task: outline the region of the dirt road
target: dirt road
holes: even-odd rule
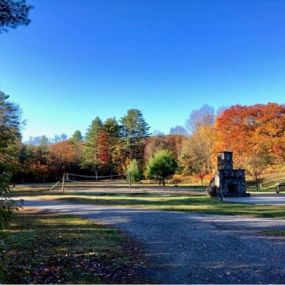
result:
[[[285,229],[285,220],[257,218],[251,218],[236,216],[211,215],[180,212],[157,211],[118,207],[65,203],[53,201],[26,200],[25,205],[26,209],[46,210],[61,213],[78,215],[90,219],[95,219],[114,226],[120,229],[139,242],[142,247],[148,265],[144,273],[155,283],[263,283],[285,283],[285,240],[281,238],[274,238],[263,235],[259,232],[270,229]]]

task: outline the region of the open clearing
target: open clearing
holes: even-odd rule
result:
[[[17,185],[10,196],[19,198],[28,199],[34,198],[44,200],[59,200],[63,202],[70,202],[100,205],[125,206],[127,207],[142,208],[155,210],[182,211],[216,214],[237,215],[247,215],[257,217],[266,217],[285,218],[285,213],[284,209],[285,201],[285,194],[277,194],[271,191],[264,192],[257,194],[253,192],[251,197],[239,198],[230,198],[224,199],[229,202],[222,203],[215,199],[210,199],[205,193],[205,188],[196,186],[186,186],[172,187],[174,186],[161,187],[152,185],[138,184],[131,189],[129,189],[125,182],[120,180],[114,181],[102,181],[86,183],[66,183],[65,191],[63,193],[60,187],[53,191],[49,191],[51,184],[43,184]],[[245,202],[251,202],[256,204],[251,205]],[[263,204],[267,204],[265,208]]]
[[[66,203],[55,201],[39,201],[34,196],[34,200],[26,200],[24,209],[34,209],[55,212],[62,214],[74,214],[84,218],[93,219],[113,226],[121,230],[140,243],[147,265],[144,274],[150,280],[155,283],[285,283],[285,253],[284,248],[285,242],[283,236],[268,236],[263,233],[275,230],[281,231],[285,229],[285,220],[257,218],[236,216],[212,215],[193,213],[148,210],[129,207],[121,207]]]
[[[122,183],[110,185],[102,182],[88,185],[84,184],[78,185],[68,184],[64,192],[58,191],[48,191],[50,185],[17,186],[12,195],[15,199],[25,198],[25,211],[53,212],[62,215],[73,215],[78,216],[119,229],[138,245],[140,253],[140,262],[146,266],[140,268],[141,278],[148,283],[256,283],[285,283],[285,206],[281,203],[271,205],[242,203],[247,199],[263,198],[268,201],[280,200],[284,199],[284,194],[279,195],[268,192],[241,199],[238,203],[223,202],[207,197],[203,188],[195,187],[163,187],[139,185],[130,190]]]

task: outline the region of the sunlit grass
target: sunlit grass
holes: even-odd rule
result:
[[[260,192],[265,192],[263,193],[270,192],[275,192],[277,183],[285,183],[285,172],[283,171],[281,172],[279,172],[270,174],[266,174],[262,176],[259,182],[259,183],[261,186],[257,193]],[[247,190],[250,191],[256,192],[256,187],[254,181],[249,181],[247,185]],[[283,190],[284,190],[285,193],[285,187]]]
[[[127,206],[156,210],[163,210],[180,211],[195,212],[213,214],[240,215],[246,215],[258,217],[274,217],[285,218],[285,206],[279,205],[257,205],[237,203],[221,202],[215,199],[213,199],[205,195],[183,196],[168,195],[166,196],[146,194],[140,196],[128,194],[128,195],[97,195],[70,195],[59,197],[57,197],[58,200],[84,203],[100,205]]]
[[[178,187],[176,191],[169,193],[162,190],[159,194],[151,191],[145,192],[140,192],[135,189],[132,190],[127,193],[122,193],[119,189],[117,193],[113,188],[106,187],[105,192],[92,192],[88,193],[84,192],[53,192],[34,189],[33,191],[24,192],[20,191],[11,194],[15,196],[23,196],[23,198],[35,197],[35,199],[46,200],[59,200],[69,202],[75,202],[102,205],[132,207],[156,210],[181,211],[194,212],[213,214],[240,215],[245,215],[259,217],[273,217],[284,218],[285,214],[285,206],[279,205],[258,205],[237,203],[221,202],[215,199],[209,198],[203,190],[189,187],[187,192],[179,191]],[[161,187],[154,187],[153,190],[157,189],[161,190]],[[271,175],[270,181],[274,180]]]

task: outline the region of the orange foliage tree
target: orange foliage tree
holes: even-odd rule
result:
[[[248,106],[235,105],[227,109],[217,117],[216,123],[217,141],[215,145],[214,152],[226,150],[233,151],[235,156],[235,165],[246,167],[248,164],[252,170],[248,172],[254,173],[255,178],[261,173],[260,169],[265,169],[265,166],[268,165],[277,159],[284,157],[285,153],[285,106],[273,103],[270,103],[265,105],[259,104]],[[259,160],[259,164],[255,162]],[[259,168],[255,170],[251,168]],[[262,162],[263,166],[260,165]]]
[[[74,145],[71,141],[67,140],[55,144],[49,145],[48,161],[49,163],[50,169],[55,172],[58,177],[65,171],[66,171],[70,170],[72,166],[76,163],[77,159],[77,154]]]
[[[102,166],[107,167],[109,167],[111,162],[110,147],[108,134],[103,130],[102,129],[99,133],[97,141],[98,147],[98,157],[100,162]]]

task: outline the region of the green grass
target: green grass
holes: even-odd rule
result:
[[[258,205],[237,203],[221,202],[215,199],[210,198],[202,191],[189,188],[189,191],[185,192],[179,192],[179,188],[173,193],[162,192],[158,194],[151,193],[152,189],[147,193],[135,192],[136,189],[131,190],[132,192],[125,194],[120,192],[119,188],[115,190],[111,188],[112,189],[105,189],[105,193],[100,193],[52,192],[44,190],[37,190],[19,191],[12,193],[12,196],[24,196],[34,196],[44,200],[58,200],[72,202],[76,202],[100,205],[107,205],[133,207],[158,210],[195,212],[211,214],[240,215],[245,215],[257,217],[285,218],[285,206],[279,205]],[[113,190],[112,191],[108,193],[109,190]]]
[[[119,184],[109,185],[105,182],[98,182],[90,186],[90,190],[95,189],[101,192],[86,193],[82,192],[51,192],[42,186],[39,188],[32,186],[32,188],[23,186],[17,187],[11,196],[37,196],[41,199],[47,199],[94,204],[99,205],[108,205],[132,207],[138,207],[147,209],[179,211],[195,212],[211,214],[240,215],[245,215],[257,217],[268,217],[285,218],[285,206],[279,205],[258,205],[237,203],[221,202],[217,200],[209,198],[205,193],[204,188],[188,187],[166,187],[164,192],[163,187],[145,186],[138,186],[126,194],[122,192],[127,190],[123,184],[120,186]],[[272,187],[276,185],[277,181],[285,181],[285,173],[281,172],[276,174],[265,175],[261,183],[265,187],[258,192],[272,194]],[[183,189],[188,191],[179,191]],[[75,190],[77,186],[73,186]]]
[[[0,283],[104,283],[127,283],[140,282],[139,277],[135,276],[134,269],[138,264],[137,256],[134,245],[129,241],[117,230],[108,226],[95,223],[78,217],[61,215],[37,213],[20,213],[15,216],[9,228],[0,232]]]
[[[241,215],[245,215],[257,217],[285,218],[285,206],[275,205],[257,205],[237,203],[221,202],[215,199],[212,199],[205,195],[194,195],[188,196],[178,195],[162,195],[140,194],[107,194],[105,195],[97,194],[91,195],[68,195],[55,198],[58,200],[84,203],[100,205],[104,205],[123,206],[134,207],[157,210],[180,211],[205,213],[210,214]]]
[[[260,233],[264,235],[273,236],[285,237],[285,230],[272,229],[274,230],[269,230],[261,231]]]
[[[285,172],[284,171],[280,172],[271,174],[267,174],[263,175],[259,182],[259,185],[260,183],[262,187],[257,191],[260,192],[275,192],[277,183],[285,183]],[[254,181],[248,181],[247,186],[247,190],[250,191],[256,191],[256,187]],[[285,193],[285,189],[284,187],[284,191]]]

